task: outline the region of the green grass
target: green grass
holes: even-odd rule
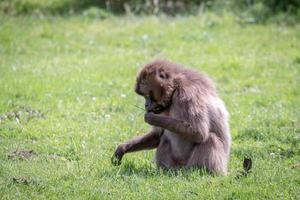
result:
[[[159,17],[112,17],[102,20],[79,16],[62,17],[56,16],[41,17],[27,16],[9,17],[1,15],[0,20],[0,133],[0,199],[258,199],[300,199],[300,152],[299,148],[300,120],[300,25],[288,26],[273,24],[256,25],[240,24],[230,15],[218,16],[207,14],[201,16],[169,18]],[[228,177],[209,175],[196,170],[191,171],[165,172],[157,170],[153,162],[154,151],[142,152],[127,155],[120,167],[113,167],[109,161],[117,144],[147,131],[150,127],[143,122],[143,112],[134,106],[143,106],[143,100],[134,93],[133,88],[136,74],[143,64],[157,57],[169,59],[208,73],[217,82],[219,91],[226,104],[231,115],[230,121],[233,143]],[[241,170],[244,156],[250,156],[253,160],[253,170],[249,177],[235,179],[236,174]],[[10,157],[15,150],[33,150],[36,154],[29,158]]]

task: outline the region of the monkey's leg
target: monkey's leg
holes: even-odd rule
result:
[[[176,119],[166,116],[158,115],[151,112],[145,114],[145,121],[151,125],[163,128],[180,135],[184,138],[197,143],[204,142],[208,137],[209,133],[207,124],[208,124],[207,120],[203,118],[202,120],[197,123],[193,124],[186,121]]]
[[[213,173],[217,173],[226,174],[227,172],[227,167],[228,155],[225,153],[224,149],[223,144],[219,139],[214,133],[210,133],[210,137],[207,139],[205,143],[197,144],[194,148],[192,153],[187,163],[187,167],[198,167],[206,169],[211,172]]]
[[[158,147],[160,141],[160,137],[163,131],[161,128],[159,128],[155,127],[152,131],[142,136],[139,136],[132,139],[124,143],[119,145],[116,150],[112,158],[112,161],[113,165],[120,165],[121,163],[122,157],[127,153],[138,151],[142,150],[151,149]]]

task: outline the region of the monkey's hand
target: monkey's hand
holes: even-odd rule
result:
[[[156,122],[157,120],[157,118],[158,114],[154,114],[153,112],[146,112],[144,116],[144,121],[149,124],[155,126],[156,126],[155,120]]]
[[[114,154],[111,159],[112,164],[115,166],[117,166],[121,164],[121,161],[124,154],[123,148],[120,146],[118,146]]]
[[[145,122],[153,126],[160,126],[160,122],[163,121],[164,121],[165,118],[163,116],[159,114],[155,114],[154,112],[146,112],[144,118]]]

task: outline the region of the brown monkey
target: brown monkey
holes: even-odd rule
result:
[[[152,130],[144,136],[137,137],[118,146],[112,159],[113,165],[119,165],[124,154],[127,153],[141,150],[157,148],[155,158],[157,166],[167,169],[186,167],[197,167],[206,169],[212,172],[226,174],[231,144],[231,138],[228,121],[228,113],[223,102],[217,94],[214,84],[210,78],[205,75],[189,69],[186,69],[177,64],[163,60],[156,60],[146,65],[138,74],[135,89],[136,93],[145,97],[145,104],[146,112],[144,118],[145,122],[153,126]]]

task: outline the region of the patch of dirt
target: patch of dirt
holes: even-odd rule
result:
[[[54,160],[65,161],[70,161],[70,159],[60,155],[52,154],[50,156],[49,154],[47,158],[50,160]]]
[[[292,169],[296,169],[300,168],[300,163],[295,163],[297,164],[293,164],[291,167]]]
[[[14,120],[18,122],[19,124],[21,121],[25,121],[27,122],[34,118],[40,118],[44,119],[45,118],[45,114],[40,111],[35,109],[31,107],[26,106],[22,106],[12,111],[4,113],[5,114],[0,115],[0,123],[7,120]]]
[[[10,179],[13,185],[14,184],[18,184],[27,185],[27,186],[29,185],[36,186],[42,188],[43,188],[43,185],[41,181],[40,180],[33,177],[25,176],[15,176]]]
[[[8,158],[13,160],[20,159],[27,159],[33,156],[34,156],[38,155],[32,150],[18,150],[18,149],[8,154]]]
[[[32,182],[31,178],[27,177],[13,177],[12,179],[13,183],[23,184],[27,185],[31,183]]]

